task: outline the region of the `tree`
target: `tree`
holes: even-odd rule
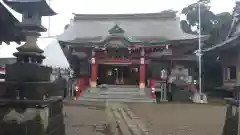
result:
[[[215,16],[216,20],[215,18],[215,24],[214,24],[212,29],[209,34],[210,36],[208,40],[207,39],[206,44],[211,44],[213,45],[224,41],[228,35],[229,32],[231,28],[232,20],[233,18],[231,14],[227,12],[222,12],[224,13],[216,14]]]
[[[229,32],[231,26],[232,20],[232,16],[230,13],[224,12],[219,14],[215,14],[210,10],[210,6],[206,3],[202,3],[200,4],[201,30],[201,34],[210,36],[208,40],[207,40],[205,44],[211,45],[221,42],[226,39],[226,37]],[[181,22],[181,26],[184,32],[192,34],[197,34],[199,30],[199,7],[198,3],[194,3],[184,8],[181,13],[186,16],[186,20],[182,20]]]
[[[215,19],[216,19],[214,14],[211,10],[210,12],[210,7],[206,4],[202,3],[204,4],[200,4],[201,25],[201,33],[204,34],[209,34],[213,27]],[[188,24],[192,32],[194,32],[194,30],[192,28],[196,27],[198,31],[199,29],[199,7],[198,3],[194,3],[184,8],[181,13],[185,15],[186,16],[186,20],[182,21],[186,24]],[[187,30],[188,32],[188,29]]]

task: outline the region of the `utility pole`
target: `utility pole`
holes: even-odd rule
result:
[[[199,72],[199,93],[201,96],[202,92],[202,56],[201,41],[201,1],[199,1],[198,4],[198,10],[199,24],[198,40],[199,45],[198,54],[198,58]]]
[[[198,40],[199,45],[198,48],[198,54],[197,52],[198,58],[199,74],[199,93],[201,96],[202,92],[202,45],[201,41],[202,43],[201,38],[201,4],[207,3],[211,2],[208,0],[200,0],[197,2],[198,6],[198,11],[199,23],[198,21],[199,25]]]

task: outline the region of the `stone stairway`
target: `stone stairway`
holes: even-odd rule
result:
[[[109,87],[107,88],[92,88],[84,93],[78,100],[83,101],[108,101],[125,102],[152,102],[151,97],[146,96],[144,92],[144,90],[139,90],[139,88],[133,87]]]

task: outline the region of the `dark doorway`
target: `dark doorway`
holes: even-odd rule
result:
[[[98,81],[97,81],[99,85],[101,84],[118,85],[138,85],[139,83],[139,66],[137,65],[113,65],[102,64],[98,65]]]

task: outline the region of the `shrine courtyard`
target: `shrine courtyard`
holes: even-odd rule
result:
[[[150,135],[221,135],[224,123],[225,117],[225,105],[207,105],[195,104],[173,103],[154,104],[150,103],[127,103],[128,108],[138,117],[143,121],[147,128],[151,131]],[[105,133],[94,132],[93,125],[106,121],[107,119],[106,111],[102,108],[98,107],[93,107],[78,105],[64,105],[64,112],[66,112],[65,120],[67,135],[92,134],[97,134],[101,135]]]

